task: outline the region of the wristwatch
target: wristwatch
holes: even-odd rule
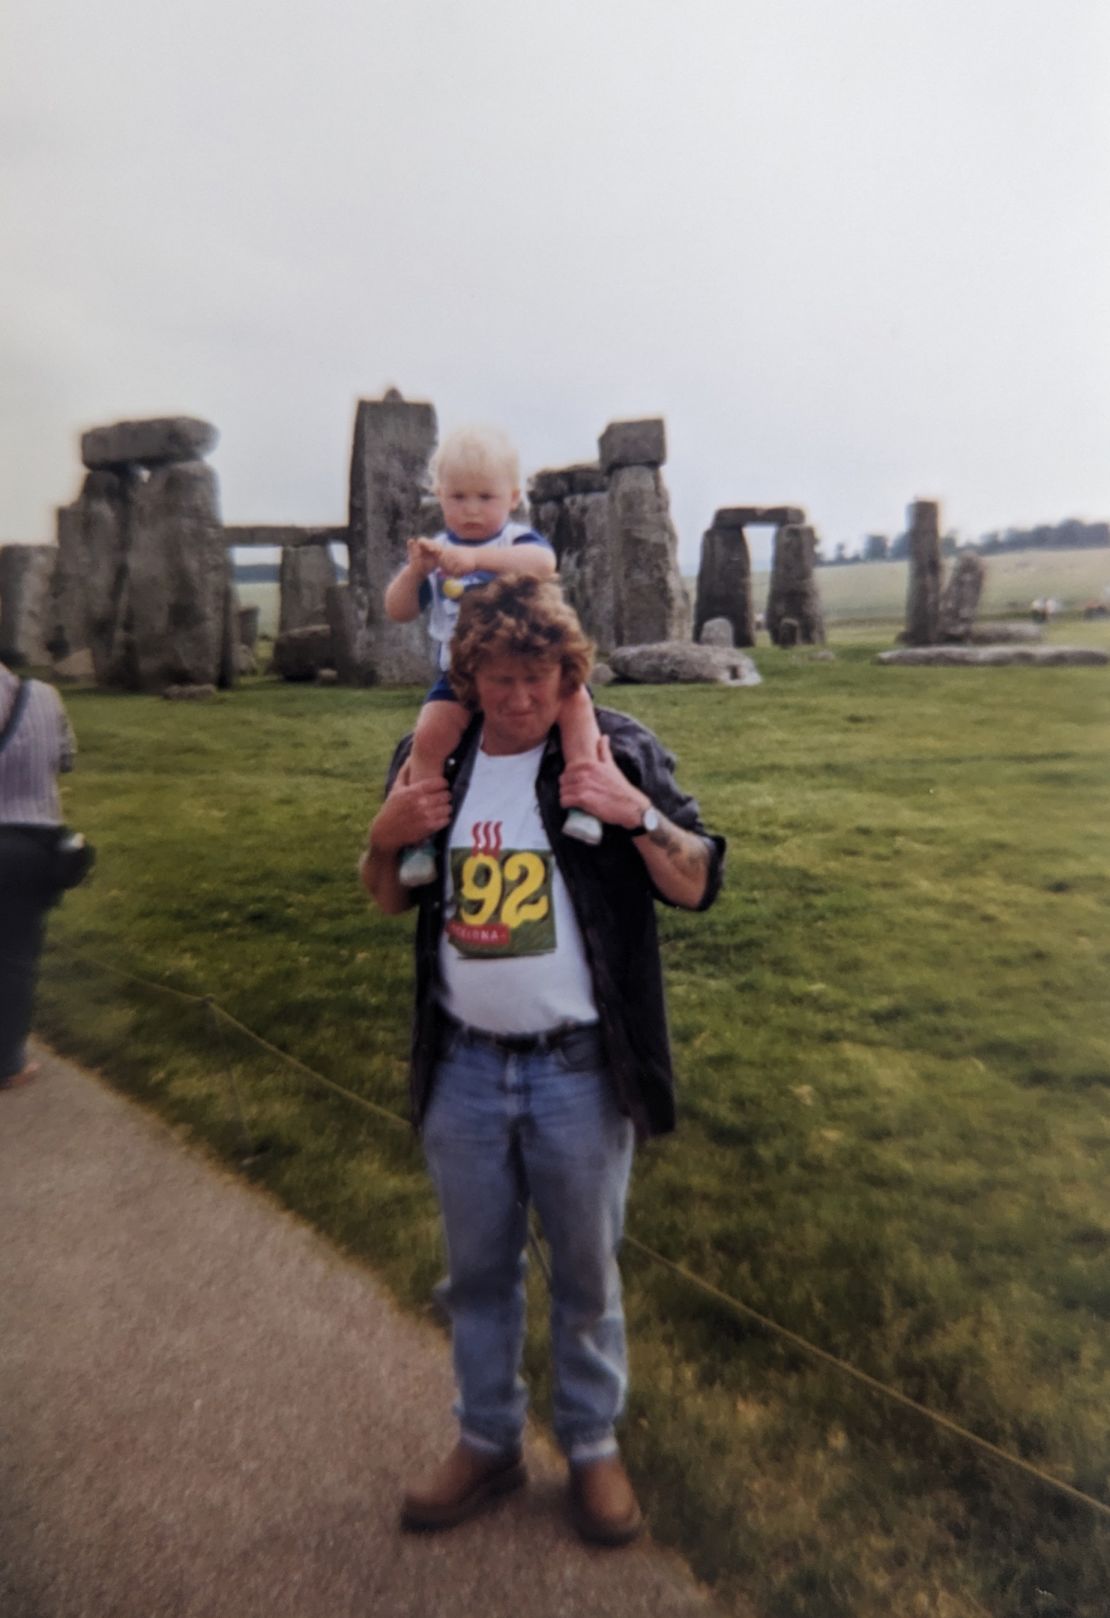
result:
[[[649,802],[643,810],[639,824],[631,830],[630,835],[636,837],[655,832],[661,823],[661,817],[653,805]]]

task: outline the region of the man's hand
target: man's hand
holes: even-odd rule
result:
[[[697,834],[679,827],[660,813],[657,829],[636,839],[636,847],[658,891],[675,904],[693,909],[703,901],[708,880],[710,857],[708,843]],[[568,766],[560,780],[560,802],[564,808],[577,807],[590,811],[605,823],[633,830],[640,826],[644,811],[652,801],[629,781],[614,762],[608,737],[599,737],[597,760]]]
[[[602,736],[598,740],[597,759],[568,765],[560,778],[560,803],[565,808],[577,807],[594,814],[605,823],[633,829],[639,825],[644,811],[650,804],[650,799],[632,784],[615,763],[608,737]]]
[[[359,875],[368,893],[386,914],[400,914],[414,902],[412,892],[401,884],[398,877],[398,856],[405,847],[433,836],[449,824],[451,816],[451,801],[446,781],[441,777],[412,783],[407,762],[370,826],[367,845],[359,861]]]

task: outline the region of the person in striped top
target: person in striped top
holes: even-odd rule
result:
[[[38,1064],[27,1062],[26,1045],[48,909],[59,895],[54,878],[54,852],[61,820],[58,775],[73,768],[76,750],[74,735],[56,690],[40,681],[22,681],[0,661],[0,795],[0,1090],[12,1089],[31,1081]]]

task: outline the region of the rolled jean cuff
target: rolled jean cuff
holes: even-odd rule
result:
[[[572,1466],[586,1464],[618,1454],[619,1448],[615,1435],[609,1435],[591,1442],[583,1441],[572,1444],[568,1452],[568,1461]]]
[[[506,1457],[520,1454],[520,1443],[508,1447],[490,1440],[474,1433],[463,1427],[460,1431],[460,1442],[468,1449],[487,1457]]]

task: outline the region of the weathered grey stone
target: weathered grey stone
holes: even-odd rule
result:
[[[315,684],[322,686],[329,686],[339,684],[339,677],[337,671],[333,668],[329,667],[325,667],[318,670],[315,676]]]
[[[697,584],[694,624],[695,639],[703,640],[703,627],[712,619],[726,619],[730,627],[731,645],[750,646],[756,644],[751,587],[751,560],[746,536],[742,528],[720,528],[713,526],[703,536]]]
[[[422,620],[400,625],[386,618],[382,601],[386,584],[406,559],[405,541],[419,530],[428,465],[436,440],[436,416],[431,404],[407,402],[399,397],[358,401],[351,460],[348,546],[350,558],[348,616],[349,643],[342,653],[349,679],[358,683],[426,683],[435,667],[430,640]]]
[[[347,686],[361,684],[360,669],[357,659],[360,643],[360,628],[357,618],[356,602],[348,585],[336,585],[328,590],[326,598],[326,619],[329,629],[332,657],[340,682]]]
[[[91,651],[97,684],[135,689],[139,683],[129,630],[129,556],[132,534],[132,498],[139,479],[127,469],[119,472],[95,471],[87,475],[79,501],[79,537],[74,574],[63,581],[63,592],[79,595],[83,626],[78,626],[67,650],[75,650],[86,644]]]
[[[239,677],[257,674],[258,662],[254,648],[240,641],[235,650],[236,673]]]
[[[1095,649],[1054,645],[1030,646],[1008,644],[983,646],[945,645],[907,647],[878,654],[874,662],[890,666],[977,666],[988,667],[1010,665],[1045,666],[1093,666],[1110,664],[1110,653]]]
[[[709,683],[736,686],[753,686],[761,683],[761,678],[752,659],[740,651],[679,641],[665,641],[647,645],[623,646],[612,651],[609,663],[619,678],[640,683]]]
[[[96,677],[91,651],[87,647],[71,653],[54,663],[53,675],[56,680],[65,681],[92,681]]]
[[[719,508],[714,515],[712,527],[716,529],[742,529],[751,525],[757,526],[762,525],[778,527],[805,525],[805,513],[802,508],[787,506],[742,506],[727,508]]]
[[[335,667],[331,631],[325,622],[293,629],[279,634],[275,640],[273,652],[273,671],[289,682],[313,680],[321,669]]]
[[[614,580],[610,544],[606,494],[598,492],[567,495],[532,508],[529,521],[553,546],[564,594],[577,613],[586,631],[598,645],[606,649],[615,644]]]
[[[767,630],[773,642],[779,646],[823,644],[826,638],[820,599],[814,572],[816,538],[811,527],[801,525],[787,525],[777,530],[774,538],[771,575],[765,618]]]
[[[81,452],[83,463],[89,469],[108,469],[129,464],[152,466],[165,463],[198,461],[216,445],[219,431],[212,425],[198,418],[175,417],[121,422],[87,431],[81,437]]]
[[[179,701],[209,701],[217,696],[217,687],[213,684],[187,684],[172,684],[165,687],[161,694],[164,700]]]
[[[81,501],[56,508],[56,555],[50,590],[47,644],[57,672],[58,666],[89,647],[86,571],[82,525],[83,517]]]
[[[616,677],[614,671],[606,661],[598,661],[593,666],[590,676],[590,685],[596,687],[602,687],[612,684]]]
[[[220,518],[217,480],[211,468],[201,461],[171,463],[155,470],[134,488],[130,516],[130,541],[126,555],[126,588],[117,619],[116,646],[123,642],[124,655],[114,657],[113,682],[156,691],[170,684],[228,684],[234,680],[231,571]]]
[[[661,418],[646,418],[638,420],[615,422],[608,425],[599,439],[599,463],[603,473],[610,474],[617,468],[640,467],[659,468],[666,460],[665,424]]]
[[[563,468],[542,470],[534,474],[529,481],[528,489],[529,501],[534,508],[551,501],[562,501],[570,496],[605,492],[608,477],[597,463],[583,463]]]
[[[611,476],[607,497],[608,548],[614,579],[614,643],[633,644],[690,639],[692,613],[688,594],[678,566],[676,533],[670,518],[668,497],[660,472],[644,465],[620,466]]]
[[[733,626],[728,617],[711,617],[702,624],[697,637],[700,644],[734,649],[736,643]]]
[[[927,646],[936,644],[939,633],[939,617],[942,564],[939,527],[939,505],[933,501],[916,501],[909,509],[909,568],[904,639],[910,646]]]
[[[43,666],[50,662],[51,583],[57,558],[56,546],[50,545],[13,545],[0,546],[0,659],[12,667]]]
[[[958,558],[940,598],[938,632],[941,641],[967,641],[974,627],[987,568],[981,557],[974,553],[965,553]]]
[[[289,546],[282,551],[280,566],[280,594],[279,633],[326,621],[326,602],[328,589],[337,583],[336,569],[329,550],[321,546]]]
[[[259,632],[260,607],[255,605],[238,608],[237,617],[237,631],[238,641],[241,646],[253,651],[257,643]]]
[[[994,645],[1010,643],[1035,644],[1042,642],[1044,637],[1043,627],[1037,623],[1022,621],[996,621],[974,623],[967,637],[969,644],[990,644]]]

